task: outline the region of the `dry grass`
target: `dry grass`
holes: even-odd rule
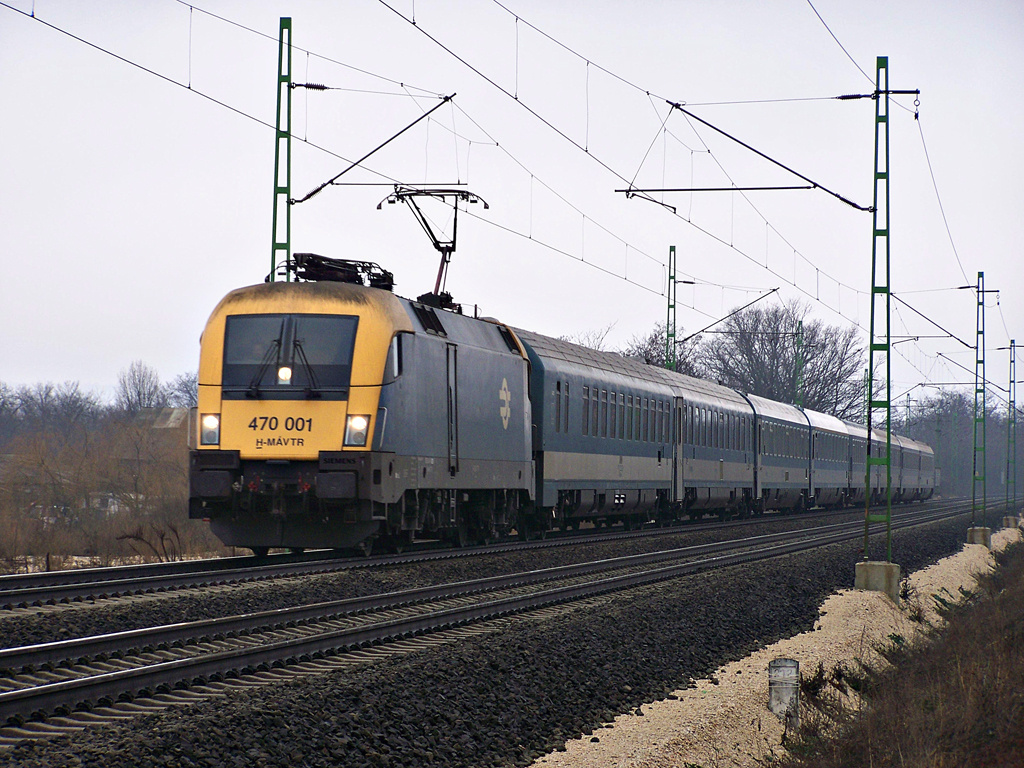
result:
[[[998,569],[980,579],[978,590],[961,601],[937,601],[946,625],[912,647],[896,635],[881,652],[892,665],[881,671],[847,668],[821,669],[802,684],[804,707],[803,727],[795,739],[786,740],[790,753],[778,765],[788,768],[849,768],[898,766],[904,768],[986,768],[1024,766],[1024,543],[1016,543],[996,555]]]

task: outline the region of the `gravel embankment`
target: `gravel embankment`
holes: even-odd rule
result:
[[[808,522],[792,517],[777,521],[758,523],[746,527],[697,532],[681,531],[677,534],[598,544],[563,546],[525,552],[437,561],[416,565],[352,570],[331,574],[295,577],[151,595],[117,603],[77,603],[0,618],[0,647],[13,647],[159,625],[221,617],[402,590],[417,587],[555,567],[568,564],[754,536],[806,527]]]
[[[860,546],[848,543],[801,555],[679,579],[540,621],[519,619],[507,630],[380,662],[348,672],[307,677],[129,721],[46,742],[25,743],[0,756],[0,764],[32,766],[355,766],[527,766],[532,759],[640,704],[652,701],[767,643],[812,628],[822,600],[836,588],[851,586]],[[909,572],[962,548],[967,524],[961,519],[894,535],[894,560]]]

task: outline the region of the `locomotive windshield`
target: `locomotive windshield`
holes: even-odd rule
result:
[[[348,398],[353,350],[358,318],[353,316],[298,314],[230,315],[226,320],[223,369],[223,398],[228,399],[262,398],[269,399],[294,399],[317,398],[337,400]]]

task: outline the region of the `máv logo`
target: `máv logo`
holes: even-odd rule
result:
[[[510,405],[512,396],[507,384],[507,379],[503,378],[501,388],[499,391],[499,399],[503,403],[499,410],[504,429],[507,429],[511,414],[511,409]]]

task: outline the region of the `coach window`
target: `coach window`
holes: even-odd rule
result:
[[[599,435],[600,398],[600,392],[596,387],[592,389],[591,408],[591,420],[592,424],[591,429],[591,433],[594,437]]]
[[[582,389],[583,407],[582,416],[582,435],[588,435],[589,429],[589,422],[590,390],[588,386],[583,386]]]
[[[569,428],[569,420],[570,386],[567,380],[564,384],[564,392],[563,431],[568,434]]]
[[[555,431],[558,432],[561,430],[561,382],[556,382],[555,397]]]
[[[618,418],[618,439],[624,439],[628,436],[625,435],[625,394],[619,393],[617,396]]]
[[[602,390],[601,395],[602,399],[601,412],[601,437],[607,437],[608,429],[608,394],[607,390]]]
[[[610,403],[609,426],[610,437],[615,438],[616,434],[617,393],[613,392],[610,395]]]

